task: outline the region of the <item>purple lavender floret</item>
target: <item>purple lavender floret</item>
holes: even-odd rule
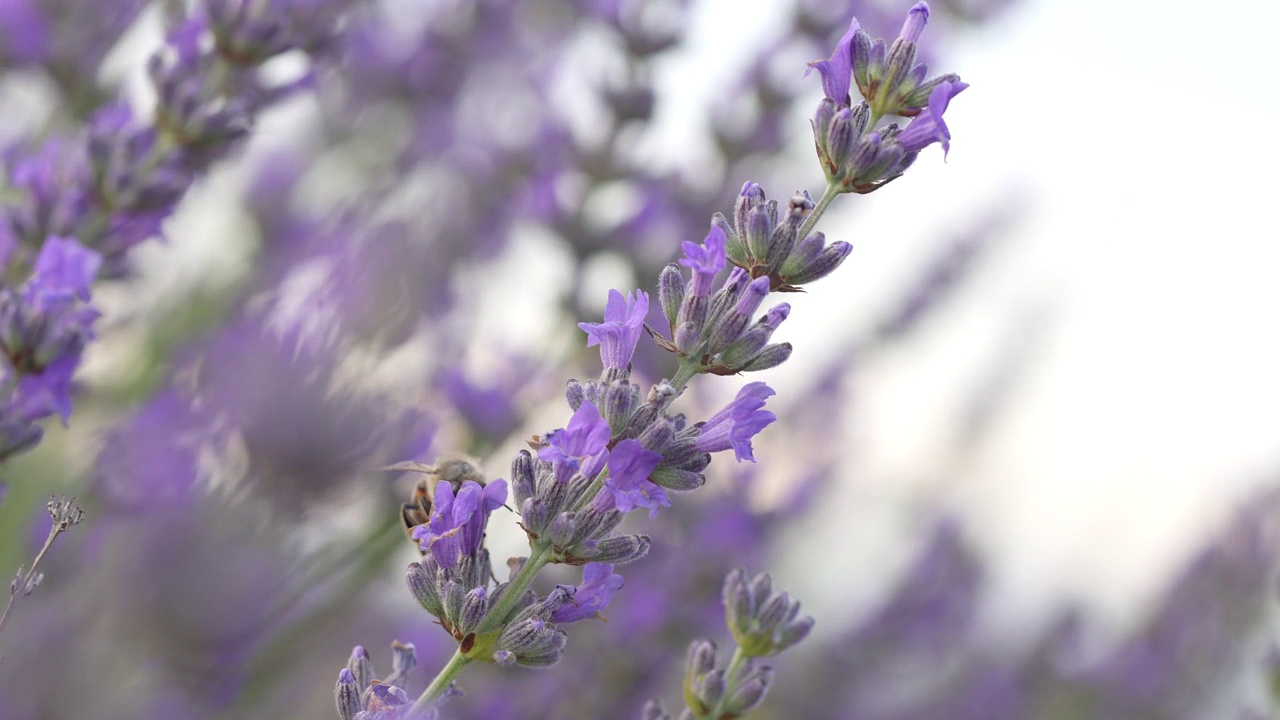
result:
[[[574,414],[566,428],[553,431],[546,436],[547,445],[538,450],[539,460],[553,463],[557,479],[564,481],[576,471],[589,478],[594,477],[604,466],[609,456],[607,446],[611,435],[610,426],[593,403],[582,404]]]
[[[579,323],[579,327],[589,335],[587,347],[600,345],[601,361],[606,370],[625,370],[629,365],[642,331],[642,326],[649,308],[649,296],[641,290],[624,297],[618,290],[610,290],[603,323]]]
[[[414,529],[412,535],[420,544],[422,550],[430,552],[440,566],[451,569],[457,567],[460,558],[474,554],[479,549],[489,515],[506,502],[507,486],[505,480],[497,480],[483,487],[474,482],[465,482],[455,496],[452,484],[443,482],[438,484],[433,499],[433,512],[429,522]]]
[[[670,502],[664,490],[648,479],[663,457],[660,453],[646,450],[638,440],[628,439],[619,442],[610,453],[608,465],[609,473],[604,480],[604,487],[594,502],[594,508],[602,513],[612,509],[625,513],[639,507],[649,508],[651,518],[657,515],[659,506],[670,506]]]
[[[687,240],[681,244],[686,256],[678,262],[694,271],[688,293],[705,298],[710,292],[715,277],[724,268],[726,261],[725,249],[726,241],[726,233],[721,227],[713,225],[709,231],[701,246]]]
[[[907,127],[892,137],[908,152],[917,152],[935,142],[940,143],[944,151],[944,158],[949,149],[950,131],[943,119],[943,115],[949,105],[950,100],[967,88],[969,84],[958,82],[943,82],[934,88],[930,94],[927,108],[910,122]]]
[[[558,623],[570,623],[590,618],[599,617],[617,592],[623,587],[624,581],[622,576],[613,572],[613,565],[602,563],[587,563],[582,570],[583,582],[576,587],[572,600],[554,611],[551,616],[552,621]]]
[[[746,459],[755,462],[751,440],[761,430],[776,420],[774,413],[762,410],[767,398],[774,395],[775,391],[762,382],[753,382],[743,387],[732,402],[697,428],[698,432],[695,438],[696,447],[703,452],[716,452],[733,449],[738,462]]]
[[[815,68],[820,74],[825,97],[845,106],[850,104],[849,92],[852,81],[852,45],[855,35],[861,29],[856,17],[850,21],[848,29],[838,42],[829,59],[811,62],[805,72],[805,77]]]

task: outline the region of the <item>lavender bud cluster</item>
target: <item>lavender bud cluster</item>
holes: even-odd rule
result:
[[[718,667],[716,643],[705,639],[695,640],[688,649],[683,686],[685,707],[680,716],[680,720],[700,720],[743,717],[764,701],[773,681],[773,669],[756,661],[761,657],[776,655],[807,637],[814,624],[812,617],[798,618],[799,603],[791,600],[785,592],[774,592],[770,577],[763,573],[749,579],[740,567],[728,575],[723,589],[726,623],[737,645],[733,658],[725,669]],[[643,720],[672,720],[660,701],[651,700],[642,711]]]
[[[335,688],[334,695],[337,714],[340,720],[393,720],[403,717],[411,702],[403,688],[406,674],[417,664],[415,648],[412,644],[392,642],[392,673],[382,680],[376,679],[369,652],[362,646],[355,647],[347,664],[340,672]],[[418,720],[434,720],[435,714],[433,709],[427,714],[421,715]]]
[[[844,192],[864,194],[879,189],[903,174],[924,147],[937,142],[948,152],[950,132],[942,118],[951,99],[968,87],[957,75],[948,74],[925,80],[929,69],[922,63],[916,64],[917,42],[930,16],[927,4],[921,1],[912,8],[900,34],[887,52],[883,39],[872,40],[854,19],[829,59],[811,63],[810,68],[819,71],[825,96],[812,119],[816,148],[828,181]],[[877,131],[877,121],[890,114],[913,119],[904,129],[893,123]],[[850,96],[851,84],[855,83],[863,99],[853,107]]]

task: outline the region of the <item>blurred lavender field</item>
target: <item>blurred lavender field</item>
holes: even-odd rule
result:
[[[39,567],[45,580],[17,603],[0,636],[0,720],[334,717],[333,682],[355,645],[368,646],[376,670],[390,672],[392,639],[416,645],[418,661],[407,687],[415,697],[457,647],[405,590],[404,566],[420,556],[404,535],[399,513],[418,476],[383,467],[465,451],[497,479],[530,437],[564,423],[564,382],[598,372],[578,322],[599,320],[609,288],[653,287],[684,241],[701,242],[713,212],[730,212],[744,180],[759,182],[775,199],[822,185],[808,122],[823,91],[804,63],[827,56],[853,16],[877,36],[894,37],[910,4],[836,0],[736,4],[685,0],[264,0],[102,0],[0,0],[0,259],[7,263],[0,326],[7,405],[0,426],[0,570],[10,574],[36,556],[49,532],[48,496],[74,494],[87,517],[58,538]],[[575,625],[563,660],[547,670],[472,665],[442,718],[638,718],[649,698],[678,699],[686,648],[696,636],[726,641],[720,585],[731,568],[773,572],[817,620],[812,636],[773,664],[777,683],[754,717],[907,720],[1280,718],[1274,637],[1280,484],[1265,476],[1174,550],[1134,565],[1123,613],[1102,616],[1077,594],[1008,582],[1001,560],[1078,538],[1028,538],[1028,548],[994,548],[984,517],[1018,515],[1017,507],[972,509],[988,443],[1052,349],[1060,308],[1050,293],[971,318],[992,265],[1012,267],[1036,197],[1012,177],[986,200],[926,213],[881,201],[888,194],[928,208],[950,169],[931,148],[917,164],[937,166],[919,187],[907,176],[874,196],[852,196],[824,231],[855,246],[844,273],[796,299],[795,357],[759,375],[779,391],[769,407],[779,419],[756,438],[755,463],[716,463],[706,486],[651,520],[638,512],[623,527],[654,538],[601,621]],[[914,415],[911,406],[881,413],[891,367],[908,367],[973,323],[986,329],[981,353],[946,366],[947,419],[921,411],[924,441],[891,449],[924,462],[885,462],[884,437]],[[1011,0],[936,0],[923,59],[982,87],[952,52],[986,33],[1004,32],[1024,8]],[[39,301],[57,310],[60,366],[12,340],[36,324],[10,308]],[[831,301],[867,276],[851,269],[865,251],[896,273],[867,282],[875,299],[854,318]],[[488,529],[495,565],[525,551],[515,515],[499,509]],[[710,415],[746,382],[731,375],[695,385],[682,401]],[[671,357],[642,337],[633,372],[648,383],[673,374]],[[947,117],[1007,101],[970,91]],[[100,267],[69,251],[49,238],[72,238],[101,257]],[[951,165],[974,163],[957,120]],[[767,23],[729,16],[759,11]]]

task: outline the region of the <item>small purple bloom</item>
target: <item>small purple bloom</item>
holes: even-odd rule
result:
[[[592,402],[584,402],[574,414],[566,428],[550,432],[546,438],[548,445],[538,451],[539,459],[555,464],[557,478],[564,481],[576,470],[590,478],[597,474],[603,467],[609,455],[607,445],[611,437],[611,431],[607,421],[602,418],[597,407]]]
[[[476,482],[465,482],[455,496],[452,485],[444,482],[438,484],[433,500],[433,511],[429,522],[414,529],[412,537],[419,541],[422,549],[431,552],[436,561],[443,567],[455,568],[460,557],[473,554],[480,546],[489,515],[505,502],[507,492],[506,481],[498,480],[483,488]]]
[[[949,149],[950,131],[943,119],[943,115],[949,105],[950,100],[969,86],[962,82],[944,82],[935,87],[930,94],[927,108],[899,133],[893,138],[908,152],[916,152],[935,142],[939,142],[944,150],[944,159]]]
[[[655,517],[659,506],[671,506],[664,490],[647,479],[662,459],[662,454],[645,449],[638,440],[628,439],[619,442],[609,455],[609,473],[604,482],[604,487],[594,502],[595,509],[602,511],[614,509],[626,513],[637,507],[650,508],[650,517]]]
[[[610,290],[603,323],[579,323],[579,327],[589,335],[588,348],[599,344],[603,366],[607,369],[623,369],[628,366],[641,333],[641,327],[647,314],[649,299],[647,293],[637,290],[633,297],[630,293],[624,297],[618,290]]]
[[[743,387],[733,401],[701,426],[695,441],[698,449],[703,452],[717,452],[732,448],[738,461],[745,459],[755,462],[751,440],[759,431],[776,420],[776,415],[762,409],[767,398],[776,393],[763,382],[754,382]]]
[[[583,582],[576,587],[576,591],[571,600],[561,606],[551,614],[551,620],[556,623],[570,623],[593,617],[599,617],[602,610],[606,608],[614,595],[623,587],[624,581],[622,576],[613,572],[613,565],[601,563],[588,563],[583,568]]]
[[[694,271],[689,294],[703,297],[709,294],[715,277],[725,266],[726,258],[725,247],[727,238],[724,229],[712,224],[702,246],[686,241],[682,244],[686,257],[678,262],[682,265],[690,268]]]
[[[825,96],[839,104],[848,106],[850,101],[849,93],[852,77],[852,44],[854,36],[860,28],[856,18],[851,21],[848,29],[838,42],[830,58],[825,60],[811,62],[805,72],[806,77],[812,69],[817,69],[821,76]]]

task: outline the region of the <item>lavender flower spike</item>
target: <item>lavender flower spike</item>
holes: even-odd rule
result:
[[[732,448],[738,461],[745,459],[755,462],[751,440],[759,431],[776,420],[776,415],[762,409],[767,398],[776,393],[763,382],[754,382],[743,387],[731,403],[699,427],[694,443],[701,452],[716,452]]]
[[[579,323],[579,327],[589,335],[588,348],[600,344],[601,360],[605,370],[624,370],[628,367],[641,333],[641,327],[648,310],[649,297],[645,292],[637,290],[633,297],[630,293],[625,297],[616,290],[610,290],[603,323]]]

